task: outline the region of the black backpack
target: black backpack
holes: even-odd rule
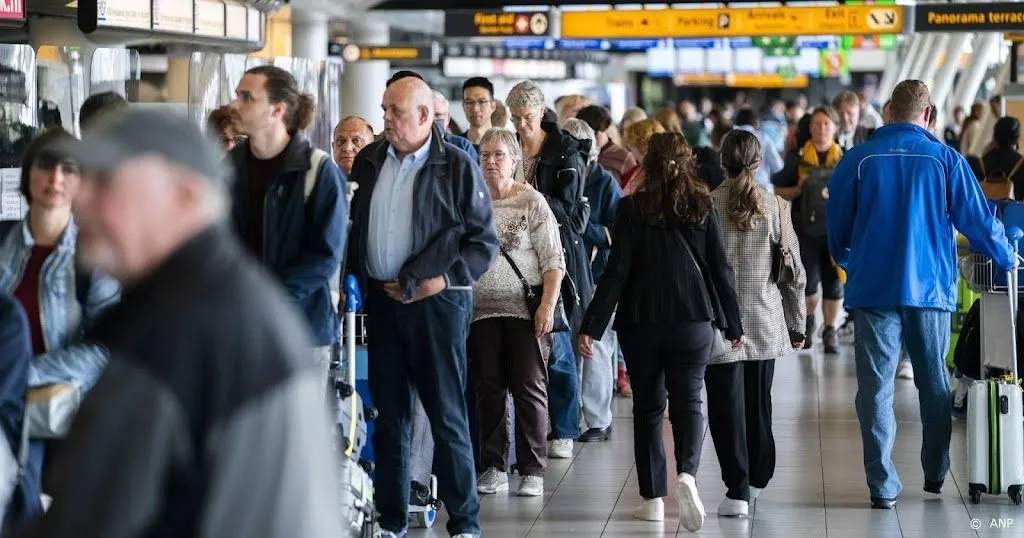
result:
[[[827,232],[825,224],[826,210],[828,198],[828,184],[834,169],[821,167],[811,167],[808,173],[808,177],[801,190],[801,223],[806,236],[811,237],[825,237]]]
[[[79,265],[78,261],[76,256],[75,265],[75,272],[76,298],[84,314],[87,304],[89,291],[92,285],[93,276],[91,271]],[[19,225],[21,221],[0,221],[0,242],[4,241],[12,230]]]

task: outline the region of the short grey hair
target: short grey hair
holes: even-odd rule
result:
[[[635,122],[644,120],[648,118],[647,114],[642,108],[633,106],[627,109],[624,113],[622,119],[623,121],[630,120]]]
[[[572,136],[580,140],[590,140],[590,149],[587,158],[587,162],[589,163],[597,159],[599,152],[597,145],[595,131],[584,121],[577,118],[570,118],[565,121],[561,127],[566,132]]]
[[[510,90],[506,98],[505,103],[509,110],[518,108],[537,109],[541,109],[545,108],[545,97],[541,89],[533,81],[527,80],[519,83]]]
[[[431,90],[432,95],[434,100],[442,103],[447,106],[449,102],[445,95],[440,92],[441,91],[435,90]]]
[[[508,150],[508,154],[516,163],[522,159],[522,152],[517,138],[515,134],[509,130],[502,128],[490,128],[483,136],[480,142],[480,147],[486,144],[495,143],[504,144]]]

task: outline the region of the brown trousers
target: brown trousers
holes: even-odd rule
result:
[[[547,404],[547,358],[550,352],[550,336],[545,336],[540,342],[534,335],[534,323],[529,320],[506,317],[485,318],[471,324],[468,345],[470,376],[476,389],[481,443],[481,465],[483,469],[494,468],[506,471],[508,466],[507,456],[509,444],[508,429],[507,397],[511,392],[515,411],[515,430],[517,469],[522,476],[543,476],[546,467],[548,419]]]

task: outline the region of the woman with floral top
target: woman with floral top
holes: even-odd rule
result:
[[[478,478],[478,492],[485,494],[508,490],[507,457],[509,445],[506,406],[508,394],[512,395],[515,411],[515,439],[517,468],[522,478],[518,492],[519,496],[539,496],[543,494],[543,478],[547,456],[547,358],[550,351],[555,308],[565,267],[557,222],[543,195],[529,186],[515,181],[515,172],[523,156],[514,134],[504,129],[491,129],[484,134],[480,146],[481,165],[493,202],[494,219],[502,253],[474,287],[473,298],[474,309],[468,345],[471,375],[476,391],[482,446],[481,461],[486,471]],[[517,270],[531,286],[543,285],[543,296],[535,315],[531,315]]]

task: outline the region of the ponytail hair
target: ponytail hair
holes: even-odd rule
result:
[[[288,134],[293,135],[300,131],[308,128],[313,122],[315,110],[315,103],[313,97],[309,94],[299,92],[297,81],[290,73],[278,67],[266,65],[253,68],[247,71],[246,74],[261,75],[265,77],[265,87],[270,102],[275,104],[284,102],[286,106],[284,121]]]
[[[721,154],[722,165],[728,177],[732,182],[729,187],[727,207],[727,214],[741,231],[749,231],[754,228],[758,220],[765,217],[761,195],[754,174],[761,162],[761,143],[754,134],[743,130],[734,130],[726,136],[722,143]]]

